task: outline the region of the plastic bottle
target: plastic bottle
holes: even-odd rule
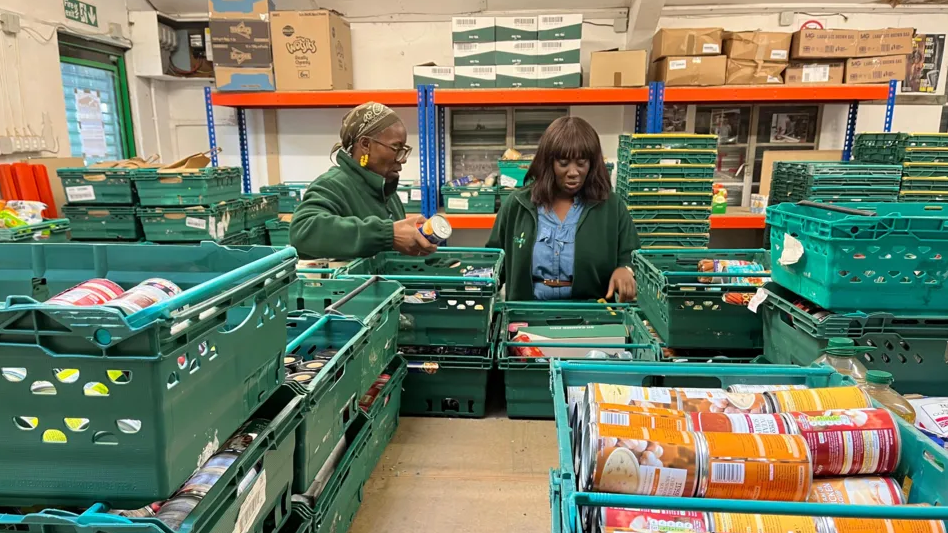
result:
[[[897,392],[890,388],[894,380],[892,374],[888,372],[875,370],[869,370],[866,375],[866,383],[859,386],[875,400],[909,423],[914,425],[916,417],[916,412],[910,403]]]
[[[872,347],[857,347],[852,339],[840,337],[829,338],[826,348],[821,351],[823,355],[814,362],[819,363],[824,363],[832,367],[841,374],[852,377],[859,384],[865,383],[867,368],[854,356],[876,349]]]

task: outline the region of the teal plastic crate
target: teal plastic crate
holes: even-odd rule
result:
[[[559,470],[555,469],[550,469],[550,492],[551,522],[551,533],[562,533],[563,529],[562,512],[562,492],[560,487],[561,479],[561,474]]]
[[[652,219],[648,220],[635,222],[636,230],[640,237],[653,234],[708,234],[710,230],[710,221],[706,220],[687,221],[675,220]]]
[[[209,206],[223,202],[228,202],[240,199],[242,171],[240,167],[211,167],[178,172],[168,172],[158,171],[146,174],[137,174],[133,179],[142,207],[201,206]]]
[[[356,260],[338,272],[340,278],[367,278],[376,275],[401,283],[405,288],[405,299],[401,309],[401,320],[398,336],[398,345],[440,346],[438,345],[480,347],[489,345],[490,325],[500,286],[499,278],[504,261],[504,253],[501,249],[440,247],[437,252],[426,257],[408,257],[395,252],[384,252],[373,257]],[[479,273],[479,269],[490,269],[485,273]],[[466,276],[465,271],[475,275]]]
[[[139,241],[145,236],[137,216],[135,207],[117,206],[101,206],[67,205],[62,208],[64,216],[69,220],[73,240],[116,240]]]
[[[290,241],[289,234],[291,222],[277,219],[275,220],[268,220],[265,225],[270,246],[290,246]]]
[[[495,213],[498,191],[497,186],[491,187],[452,187],[445,185],[441,187],[441,194],[445,208],[445,213],[454,214],[478,214]]]
[[[96,205],[135,205],[138,200],[132,177],[134,171],[130,169],[115,169],[76,167],[58,168],[57,175],[61,180],[67,203],[73,205],[87,204]]]
[[[250,234],[245,230],[241,230],[241,231],[219,240],[214,241],[223,246],[250,246]],[[186,243],[178,243],[181,244],[188,244]]]
[[[901,181],[901,193],[920,191],[926,193],[948,191],[948,177],[917,178],[915,177],[904,177]]]
[[[180,242],[212,240],[219,241],[240,233],[244,227],[245,205],[239,200],[232,201],[208,207],[201,206],[187,207],[141,208],[138,212],[146,240],[154,242]]]
[[[374,426],[361,412],[346,432],[347,449],[313,508],[313,532],[318,533],[342,533],[348,531],[362,502],[364,485],[375,466],[372,462],[370,443],[373,438]]]
[[[948,163],[948,147],[907,147],[905,150],[904,162]]]
[[[714,179],[715,166],[712,164],[705,165],[693,164],[631,164],[619,167],[618,178],[627,180],[630,179],[645,179],[654,178],[665,179]]]
[[[401,414],[411,416],[436,416],[470,418],[484,418],[487,399],[487,384],[493,361],[489,346],[459,350],[449,347],[428,346],[422,347],[404,346],[402,355],[408,362],[409,372],[405,379],[401,402]],[[466,352],[462,354],[453,353],[456,351]]]
[[[756,293],[757,286],[738,283],[700,283],[698,277],[729,277],[721,274],[698,272],[698,261],[705,259],[747,260],[757,262],[769,270],[770,258],[766,251],[756,249],[738,250],[639,250],[633,255],[638,286],[638,303],[644,315],[670,348],[700,348],[747,349],[763,347],[761,319],[745,306],[727,303],[723,297],[728,293]]]
[[[498,165],[500,176],[499,180],[502,180],[506,184],[504,178],[508,178],[513,181],[510,184],[515,187],[522,187],[530,166],[533,160],[498,160]]]
[[[232,433],[282,384],[289,288],[296,280],[296,250],[277,251],[268,248],[226,249],[211,243],[178,247],[141,244],[68,244],[0,245],[5,267],[0,275],[0,359],[4,380],[0,413],[5,421],[20,421],[22,430],[7,431],[0,444],[0,501],[7,505],[88,505],[102,500],[127,509],[166,499],[193,472],[200,459]],[[183,288],[182,294],[125,317],[117,308],[48,306],[39,302],[87,280],[104,276],[127,289],[152,276],[168,279]],[[88,428],[81,435],[74,432],[61,416],[88,419]],[[142,430],[132,433],[116,431],[116,420],[139,420]],[[40,398],[35,391],[56,389],[56,394]]]
[[[707,206],[703,207],[699,206],[661,206],[629,205],[628,210],[635,223],[655,221],[677,221],[682,220],[709,221],[711,214],[711,207]]]
[[[802,367],[784,365],[659,363],[614,363],[555,361],[552,365],[552,380],[563,504],[564,533],[583,533],[583,517],[591,507],[607,506],[646,509],[666,509],[690,511],[867,518],[930,519],[945,521],[948,517],[948,486],[944,482],[944,465],[948,465],[948,453],[899,417],[895,417],[901,439],[902,453],[897,470],[892,477],[908,489],[907,503],[925,503],[930,507],[842,505],[809,503],[646,496],[585,492],[579,489],[573,454],[573,444],[580,429],[571,427],[566,398],[566,387],[587,385],[595,382],[626,385],[727,387],[732,384],[804,384],[810,387],[838,386],[852,384],[851,380],[826,367]]]
[[[684,149],[717,149],[718,139],[717,135],[699,134],[625,134],[620,136],[620,149]]]
[[[712,200],[712,192],[630,192],[625,194],[627,205],[653,206],[655,207],[662,206],[685,207],[707,207],[711,206]]]
[[[5,243],[62,243],[70,240],[71,220],[64,218],[62,219],[49,219],[37,224],[22,226],[14,228],[0,228],[0,244]]]
[[[616,191],[624,193],[635,192],[657,193],[661,192],[676,193],[712,193],[714,181],[707,179],[630,179],[618,181],[616,185]]]
[[[268,245],[267,232],[265,226],[258,226],[242,232],[247,234],[248,244],[251,245]]]
[[[716,163],[717,159],[717,149],[632,149],[629,155],[628,163],[632,165],[679,165],[683,164],[698,165],[712,165]]]
[[[654,249],[707,249],[710,239],[710,234],[676,233],[657,233],[646,233],[640,234],[640,243],[643,250]]]
[[[643,343],[634,343],[631,339],[635,329],[645,329],[638,311],[626,304],[609,304],[570,302],[505,302],[502,307],[498,327],[495,328],[494,347],[497,366],[503,373],[504,377],[507,415],[511,418],[553,418],[553,405],[550,393],[549,357],[533,358],[511,354],[510,350],[518,347],[599,349],[607,352],[630,351],[634,360],[655,361],[662,355],[658,343],[650,339]],[[532,326],[580,326],[614,324],[625,326],[627,333],[624,344],[607,344],[601,343],[581,344],[558,342],[513,342],[509,340],[508,326],[513,323],[526,323]]]
[[[910,133],[905,141],[905,145],[908,147],[948,147],[948,134],[944,133]]]
[[[245,194],[239,198],[244,202],[245,212],[245,216],[244,229],[248,230],[265,225],[267,221],[277,219],[279,212],[279,196],[275,194]]]
[[[774,258],[773,281],[831,311],[886,311],[925,314],[948,311],[948,289],[944,284],[948,252],[948,206],[941,204],[882,203],[876,204],[841,204],[842,208],[856,208],[873,214],[864,216],[842,212],[833,206],[814,206],[785,203],[767,208],[766,218],[772,229],[771,250]],[[794,262],[790,256],[782,263],[776,260],[784,253],[785,234],[799,242],[804,253]]]
[[[423,189],[419,186],[406,186],[404,187],[399,187],[396,192],[404,207],[406,213],[414,214],[415,213],[421,213],[422,209]]]
[[[403,385],[407,374],[407,361],[400,357],[396,357],[383,372],[390,376],[388,381],[383,387],[368,410],[362,409],[373,425],[373,434],[368,446],[367,454],[371,465],[378,464],[386,447],[393,437],[398,427]],[[371,470],[366,477],[371,474]]]
[[[903,177],[934,178],[948,177],[948,163],[905,163],[903,166]]]
[[[303,198],[305,191],[311,182],[286,182],[277,185],[263,186],[260,187],[260,192],[266,194],[275,194],[279,196],[279,213],[293,213]]]
[[[901,192],[897,201],[904,202],[926,203],[928,204],[935,203],[948,203],[948,191],[933,191],[927,192],[915,191]]]

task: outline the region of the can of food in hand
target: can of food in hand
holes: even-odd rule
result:
[[[267,429],[270,421],[265,419],[255,418],[250,420],[240,427],[231,438],[226,441],[220,448],[221,452],[233,452],[237,454],[242,454],[258,436],[261,433]]]
[[[702,454],[700,480],[697,496],[709,498],[786,501],[805,501],[810,492],[813,472],[806,441],[799,435],[745,434],[725,433],[696,433],[699,450]]]
[[[799,412],[790,414],[809,448],[813,461],[814,475],[821,476],[872,474],[883,474],[893,472],[898,465],[901,449],[901,438],[894,416],[886,409],[849,409],[814,412]]]
[[[727,390],[733,393],[758,393],[793,390],[805,390],[809,388],[805,385],[758,385],[737,384],[733,385],[730,385]]]
[[[808,501],[815,503],[894,506],[904,504],[904,499],[901,487],[894,479],[874,476],[855,477],[824,478],[814,480]]]
[[[107,279],[101,278],[97,278],[88,280],[60,293],[46,301],[45,303],[51,305],[80,306],[90,306],[101,305],[122,295],[124,291],[119,285]]]
[[[196,495],[179,495],[168,501],[163,504],[156,515],[156,518],[162,521],[170,529],[174,531],[178,531],[185,520],[194,509],[201,501],[203,497]]]
[[[308,371],[303,372],[297,372],[290,374],[286,376],[286,381],[298,383],[303,385],[307,384],[311,382],[316,378],[317,374],[316,372]]]
[[[853,386],[847,387],[818,388],[803,390],[776,391],[765,393],[770,399],[778,412],[805,412],[822,411],[834,409],[864,409],[873,407],[870,397],[862,389]]]
[[[785,414],[778,413],[772,414],[759,414],[694,412],[690,413],[692,430],[699,432],[713,432],[765,434],[795,434],[796,430],[790,418]]]
[[[773,412],[772,405],[763,393],[733,393],[720,389],[706,389],[682,388],[676,389],[680,410],[688,412],[707,412],[757,414]]]
[[[828,518],[833,527],[833,533],[876,533],[880,532],[893,533],[946,533],[944,521],[934,520],[879,519],[845,518]]]
[[[419,231],[423,237],[431,243],[437,245],[443,244],[447,239],[451,237],[453,230],[447,219],[441,215],[435,214],[430,217],[419,227]]]
[[[302,356],[292,355],[285,355],[283,358],[283,364],[289,373],[295,372],[299,364],[303,362]]]
[[[151,278],[142,282],[118,297],[104,304],[106,306],[115,307],[123,311],[126,315],[130,315],[157,303],[168,300],[182,292],[179,286],[169,281],[159,278]]]
[[[822,517],[799,516],[791,515],[771,515],[724,513],[709,513],[709,524],[713,533],[833,533],[830,519]]]
[[[598,509],[598,532],[604,533],[612,530],[657,533],[709,533],[708,517],[707,513],[690,511],[634,509],[603,507]]]
[[[693,497],[696,493],[700,468],[696,434],[688,432],[615,426],[601,426],[595,422],[589,422],[584,429],[580,475],[584,489],[640,495]]]
[[[182,494],[197,495],[201,497],[206,496],[216,482],[223,476],[228,467],[220,466],[207,467],[209,466],[203,466],[189,478],[179,490],[177,494]]]

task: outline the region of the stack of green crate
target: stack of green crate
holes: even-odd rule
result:
[[[706,248],[710,237],[710,218],[715,165],[717,158],[717,137],[712,135],[651,134],[620,135],[618,158],[619,163],[616,181],[616,192],[624,197],[644,248]]]
[[[264,245],[269,244],[267,236],[267,222],[278,220],[279,212],[279,196],[272,193],[262,193],[260,194],[246,194],[241,196],[245,210],[243,234],[246,234],[247,245]]]
[[[268,242],[272,246],[289,246],[289,233],[290,225],[295,209],[302,201],[305,191],[309,184],[308,182],[286,182],[278,185],[264,186],[260,188],[261,193],[278,195],[279,199],[278,218],[267,220],[266,225]]]
[[[948,134],[944,133],[864,133],[856,136],[852,152],[853,160],[866,163],[877,163],[896,164],[906,162],[922,163],[929,162],[948,162],[948,157],[943,149],[948,148]]]
[[[71,236],[73,240],[100,241],[140,241],[143,237],[142,227],[136,215],[138,196],[133,179],[134,173],[154,171],[154,169],[102,168],[61,168],[56,171],[62,183],[67,202],[63,207],[63,216],[70,221]]]
[[[883,164],[870,164],[855,162],[827,162],[776,162],[774,166],[770,204],[774,205],[785,202],[797,202],[803,200],[825,203],[852,202],[878,202],[897,201],[898,197],[902,170],[899,165]]]
[[[45,242],[49,243],[68,242],[70,233],[70,221],[67,219],[46,219],[39,223],[11,228],[0,228],[0,243],[28,243]]]
[[[405,209],[405,212],[410,214],[421,213],[422,209],[422,201],[423,195],[421,186],[408,185],[404,186],[400,185],[396,192]]]
[[[904,162],[903,167],[901,185],[899,196],[899,201],[906,202],[948,202],[948,156],[943,162]],[[933,150],[945,150],[946,157],[948,154],[948,148],[938,148]]]
[[[495,213],[498,207],[498,200],[499,190],[497,185],[487,186],[451,186],[446,184],[441,187],[441,193],[446,214],[484,214]]]

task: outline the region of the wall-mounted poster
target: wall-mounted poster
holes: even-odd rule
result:
[[[934,94],[937,89],[945,48],[945,34],[917,34],[914,39],[914,48],[908,62],[906,77],[902,84],[902,93],[919,93]]]

